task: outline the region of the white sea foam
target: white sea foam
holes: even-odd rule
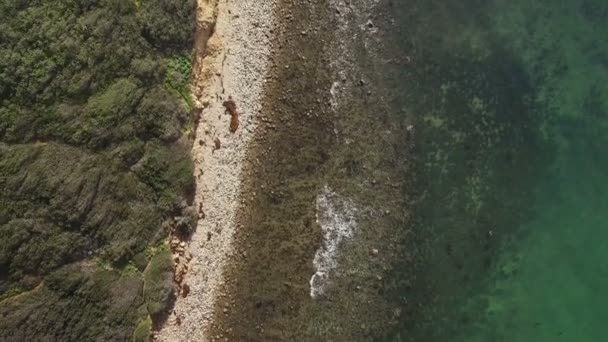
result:
[[[339,82],[335,81],[337,82],[333,82],[331,87],[330,90],[330,96],[331,94],[330,100],[331,106],[334,111],[337,106],[338,106],[337,93],[339,90]]]
[[[317,196],[316,203],[316,219],[323,233],[323,239],[320,248],[317,250],[313,260],[313,266],[315,271],[310,280],[310,297],[317,298],[324,296],[327,288],[331,281],[331,275],[338,266],[337,258],[340,246],[344,240],[352,237],[356,228],[357,224],[355,216],[358,210],[352,202],[348,199],[343,198],[334,192],[326,185],[322,192]]]

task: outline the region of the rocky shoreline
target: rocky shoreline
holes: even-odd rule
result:
[[[225,282],[224,267],[233,254],[235,233],[239,228],[236,218],[237,208],[242,201],[241,184],[244,173],[243,162],[261,116],[261,100],[268,69],[274,24],[274,1],[261,2],[253,0],[197,0],[197,27],[193,68],[192,93],[195,101],[197,126],[192,151],[195,167],[196,189],[194,204],[198,217],[197,228],[188,239],[181,241],[175,237],[170,242],[174,254],[175,276],[178,291],[175,304],[164,325],[153,335],[156,341],[207,341],[215,339],[208,333],[214,325],[214,307],[223,295],[220,286]]]
[[[402,200],[411,126],[400,111],[395,112],[387,103],[394,95],[378,76],[383,59],[378,58],[379,28],[369,15],[377,9],[363,0],[348,4],[338,1],[311,0],[303,3],[279,0],[271,4],[256,3],[256,10],[268,5],[266,17],[245,10],[248,0],[235,5],[222,2],[215,9],[215,25],[201,37],[210,37],[203,52],[196,54],[206,59],[197,62],[194,90],[203,109],[193,153],[197,167],[198,189],[195,203],[202,216],[189,248],[194,258],[183,281],[189,291],[187,297],[178,299],[174,312],[159,335],[163,341],[184,340],[222,341],[277,340],[368,340],[400,320],[403,303],[387,303],[383,295],[388,285],[385,280],[399,254],[409,216],[406,203]],[[218,32],[226,32],[226,20],[222,27],[222,13],[252,26],[239,28],[231,37],[259,33],[265,37],[246,41],[216,39]],[[242,52],[257,53],[268,62],[265,71],[235,68],[234,50]],[[345,239],[330,244],[331,233],[341,230],[340,214],[332,211],[345,207],[344,203],[353,203],[355,210],[343,217],[353,224]],[[323,274],[322,295],[310,290],[316,274]],[[241,125],[233,136],[230,128],[235,105]],[[259,87],[255,96],[245,96],[235,90],[251,91],[255,84]],[[324,194],[331,194],[331,203],[323,203]],[[275,21],[263,21],[270,13]]]
[[[252,176],[247,178],[243,187],[248,195],[237,217],[244,228],[237,232],[236,244],[240,252],[233,258],[228,269],[231,279],[225,286],[226,298],[216,306],[217,327],[214,334],[229,341],[272,341],[369,340],[376,334],[397,321],[402,314],[401,304],[386,303],[382,295],[386,285],[384,280],[399,252],[399,243],[408,214],[401,197],[406,166],[408,123],[395,119],[400,113],[386,105],[388,98],[381,80],[373,79],[379,70],[373,69],[384,61],[369,53],[378,36],[375,22],[370,23],[369,18],[376,9],[365,1],[336,1],[314,0],[301,2],[279,1],[276,17],[280,19],[274,45],[272,77],[268,84],[263,103],[265,116],[274,124],[265,133],[257,136],[248,152],[247,164]],[[343,238],[333,239],[340,232]]]

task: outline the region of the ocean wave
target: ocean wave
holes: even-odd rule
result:
[[[335,271],[338,266],[338,256],[339,248],[343,241],[352,237],[357,226],[356,215],[358,210],[350,200],[342,197],[333,191],[326,185],[317,197],[316,202],[316,220],[321,228],[323,235],[323,239],[320,247],[316,252],[313,261],[313,266],[315,271],[310,280],[310,296],[314,299],[326,296],[326,291],[331,282],[331,274]]]

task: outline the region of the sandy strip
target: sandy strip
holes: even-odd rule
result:
[[[233,251],[234,235],[237,228],[236,213],[240,200],[240,188],[246,151],[255,131],[256,117],[262,107],[260,102],[269,66],[272,34],[274,25],[274,0],[198,0],[197,19],[196,52],[192,90],[198,107],[202,109],[192,152],[195,164],[195,176],[197,180],[197,189],[194,206],[199,212],[198,226],[186,248],[189,262],[184,258],[177,259],[187,271],[182,282],[190,288],[187,297],[179,295],[174,308],[165,325],[154,335],[157,341],[210,341],[215,339],[207,333],[213,325],[213,314],[216,301],[222,296],[220,289],[224,279],[223,270]],[[231,96],[235,101],[241,122],[235,133],[230,132],[231,116],[227,114],[223,104]]]

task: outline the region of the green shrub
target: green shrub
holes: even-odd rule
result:
[[[148,311],[151,317],[155,317],[165,311],[172,295],[174,290],[172,279],[173,272],[172,267],[171,253],[167,250],[162,250],[153,256],[144,272],[144,295],[146,302]]]
[[[190,53],[194,23],[193,0],[171,0],[137,1],[108,0],[60,0],[56,1],[0,1],[0,190],[0,316],[0,340],[119,341],[131,339],[136,326],[148,316],[147,310],[160,311],[171,291],[171,266],[158,253],[148,265],[146,299],[143,294],[143,275],[129,264],[141,270],[147,262],[144,252],[163,238],[162,222],[173,217],[176,205],[193,186],[192,165],[183,133],[191,123],[187,102],[190,65],[187,57]]]
[[[198,219],[198,215],[194,207],[186,207],[182,212],[182,216],[178,217],[176,224],[177,231],[181,236],[186,237],[190,236],[196,228],[197,223]]]
[[[139,21],[143,27],[143,35],[149,42],[155,46],[170,49],[180,45],[176,43],[186,41],[191,42],[193,38],[193,26],[183,25],[183,23],[193,22],[193,9],[195,5],[194,0],[161,0],[156,2],[150,1],[142,1],[138,14]]]
[[[132,342],[149,342],[150,340],[152,326],[152,322],[149,316],[147,318],[139,323],[133,334]]]

